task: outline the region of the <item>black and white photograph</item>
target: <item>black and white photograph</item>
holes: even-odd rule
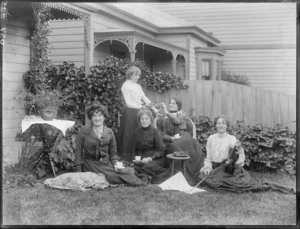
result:
[[[25,1],[3,0],[1,4],[2,104],[2,212],[1,227],[22,226],[112,226],[165,226],[186,227],[245,226],[256,228],[270,226],[278,228],[299,228],[299,210],[297,204],[299,198],[297,140],[297,108],[299,61],[299,5],[298,1],[216,2],[175,1],[171,2],[72,1]]]

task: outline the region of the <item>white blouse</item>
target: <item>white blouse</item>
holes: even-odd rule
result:
[[[229,149],[234,147],[235,144],[237,140],[236,137],[227,133],[222,137],[220,137],[218,133],[216,134],[210,135],[207,141],[206,147],[206,151],[207,155],[203,165],[206,167],[212,167],[212,162],[220,163],[228,158]],[[243,166],[244,164],[245,156],[244,151],[242,147],[241,146],[239,150],[238,148],[239,157],[235,164],[237,164]]]
[[[137,83],[131,80],[126,80],[123,84],[121,88],[122,94],[125,101],[127,107],[130,108],[140,109],[142,106],[142,102],[144,102],[146,104],[152,103],[151,102],[145,95],[143,91],[141,86]]]

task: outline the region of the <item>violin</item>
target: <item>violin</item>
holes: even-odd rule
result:
[[[235,145],[233,148],[230,148],[228,158],[226,161],[225,172],[232,175],[234,172],[235,167],[234,166],[239,157],[239,154]]]

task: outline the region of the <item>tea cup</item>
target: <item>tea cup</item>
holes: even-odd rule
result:
[[[117,168],[120,168],[124,167],[122,162],[116,162],[116,164],[115,164]]]

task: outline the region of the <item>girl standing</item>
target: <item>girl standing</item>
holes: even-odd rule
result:
[[[145,105],[149,105],[151,102],[146,96],[141,87],[137,82],[139,79],[141,74],[141,70],[133,65],[127,70],[126,75],[127,80],[122,84],[121,90],[125,103],[125,109],[122,116],[121,120],[120,127],[117,137],[117,142],[118,154],[123,160],[127,161],[131,161],[134,156],[132,152],[133,144],[134,130],[138,127],[139,123],[137,115],[140,109]],[[155,112],[158,112],[158,110],[154,108],[151,109]]]

